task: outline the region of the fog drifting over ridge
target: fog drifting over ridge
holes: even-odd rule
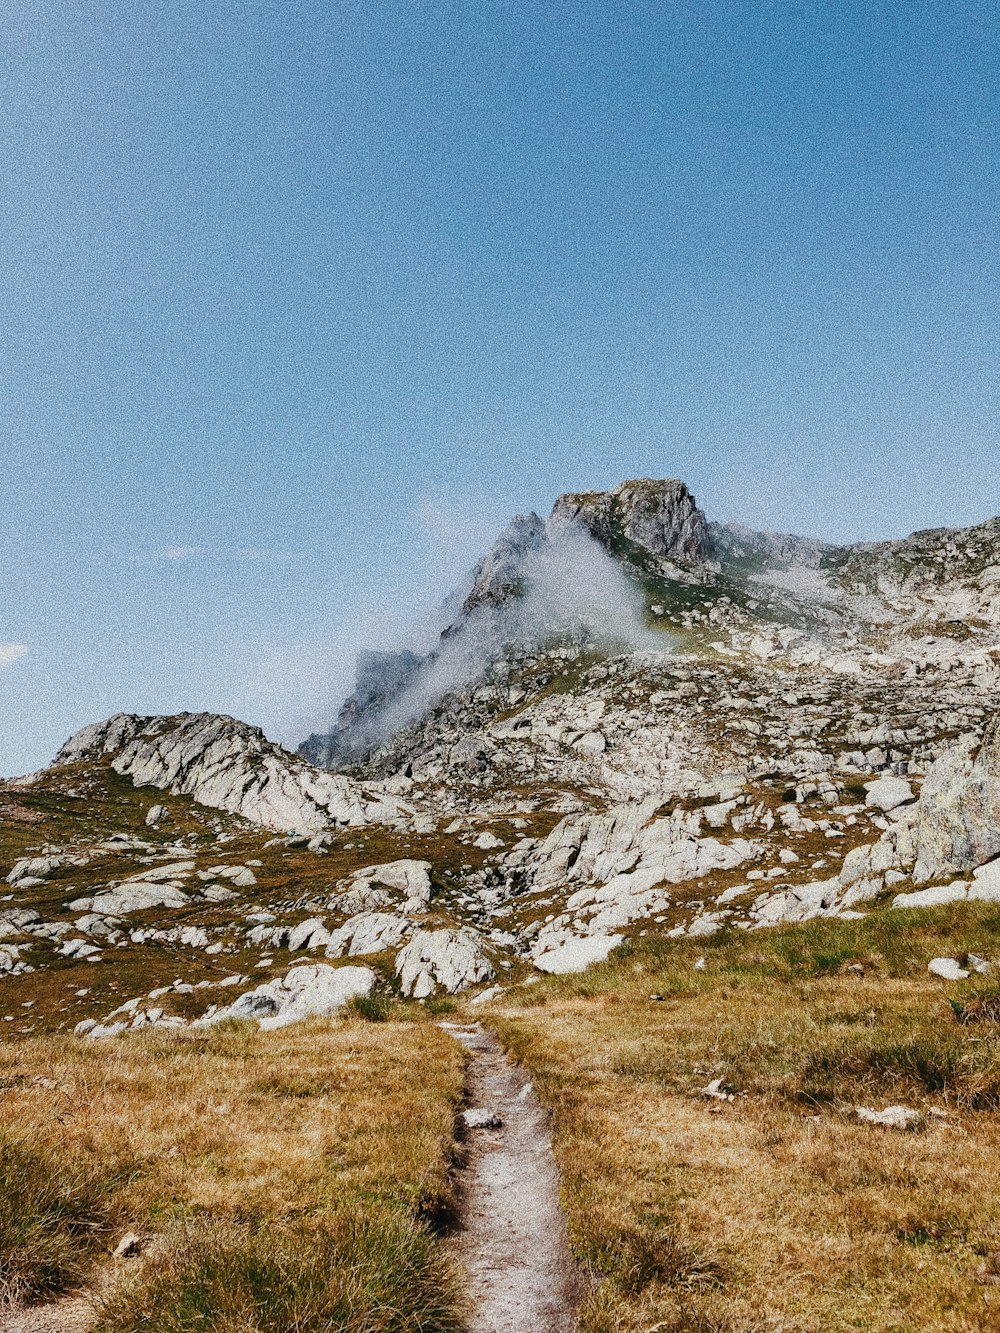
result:
[[[581,528],[570,525],[524,556],[518,569],[518,590],[500,604],[485,603],[450,623],[431,652],[419,664],[403,687],[384,705],[352,727],[351,748],[361,751],[376,748],[439,704],[448,695],[480,679],[490,664],[509,652],[523,652],[541,646],[552,637],[563,634],[607,646],[610,651],[663,651],[672,647],[672,638],[646,626],[644,594],[638,582],[628,577],[619,563]],[[447,598],[446,609],[461,606],[461,593]]]

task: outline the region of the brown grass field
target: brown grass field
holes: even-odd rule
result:
[[[823,922],[696,942],[644,941],[584,976],[547,980],[494,1003],[488,1020],[531,1073],[554,1118],[554,1143],[575,1247],[601,1281],[583,1310],[585,1332],[815,1333],[1000,1329],[1000,1001],[1000,986],[986,976],[950,986],[927,974],[926,960],[939,954],[990,953],[1000,921],[996,908],[961,907],[921,913],[883,912],[858,922]],[[900,1102],[923,1113],[916,1130],[905,1132],[864,1124],[853,1114],[856,1104],[881,1109]],[[734,1097],[721,1102],[698,1092],[718,1077]]]
[[[95,1327],[101,1333],[210,1329],[217,1333],[340,1328],[357,1332],[457,1329],[459,1290],[434,1241],[432,1222],[448,1208],[456,1106],[461,1098],[464,1065],[461,1050],[430,1022],[372,1023],[356,1015],[340,1021],[307,1023],[264,1035],[244,1023],[206,1033],[153,1034],[94,1044],[56,1035],[0,1045],[0,1191],[0,1296],[5,1304],[41,1300],[108,1272],[109,1254],[124,1231],[134,1231],[147,1243],[142,1258],[114,1263]]]

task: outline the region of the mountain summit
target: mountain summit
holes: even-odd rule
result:
[[[357,686],[330,732],[311,736],[299,747],[301,755],[320,767],[346,770],[373,757],[380,772],[391,769],[405,749],[407,730],[420,725],[449,698],[460,700],[499,675],[519,672],[518,663],[540,648],[564,644],[604,653],[696,649],[716,656],[784,657],[804,665],[838,661],[846,672],[882,653],[908,663],[919,625],[928,628],[934,653],[947,655],[959,629],[964,643],[985,645],[999,616],[993,571],[1000,519],[966,531],[931,530],[900,540],[839,546],[800,536],[760,532],[735,524],[708,523],[686,483],[677,479],[624,481],[612,490],[562,494],[545,521],[534,513],[516,517],[472,571],[465,586],[448,601],[456,611],[432,653],[366,653],[359,662]]]

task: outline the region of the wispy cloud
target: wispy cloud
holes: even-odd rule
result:
[[[6,668],[19,660],[27,654],[28,650],[28,646],[24,644],[14,643],[0,643],[0,669]]]
[[[169,560],[186,560],[206,554],[205,548],[190,546],[177,546],[167,545],[158,554],[163,558]]]
[[[249,563],[287,563],[301,558],[298,553],[280,549],[253,547],[215,548],[189,545],[171,544],[150,551],[130,553],[127,558],[132,564],[153,564],[166,561],[171,562],[199,561]]]

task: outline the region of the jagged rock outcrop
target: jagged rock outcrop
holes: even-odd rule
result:
[[[392,734],[436,706],[444,694],[473,681],[491,661],[515,645],[523,649],[538,645],[554,633],[619,638],[620,625],[602,625],[610,619],[607,605],[587,609],[586,581],[599,582],[588,537],[634,574],[637,567],[663,576],[692,577],[683,566],[708,566],[713,554],[706,518],[683,481],[640,479],[624,482],[611,491],[564,494],[558,498],[546,523],[535,512],[515,517],[473,571],[464,597],[444,630],[439,648],[423,657],[411,654],[367,654],[359,658],[357,684],[330,733],[311,735],[297,751],[311,761],[337,770],[365,757]],[[582,564],[583,597],[570,571],[575,561]],[[624,590],[617,601],[634,601],[639,614],[639,591]],[[542,588],[540,607],[529,596]],[[407,695],[412,696],[412,707],[399,703]]]
[[[656,557],[693,563],[704,563],[712,558],[712,548],[705,515],[697,506],[694,497],[684,482],[675,479],[665,480],[638,479],[624,482],[609,492],[566,493],[557,499],[548,523],[550,535],[574,524],[581,526],[609,552],[627,557],[629,553],[624,544],[629,543]]]
[[[491,549],[477,565],[472,577],[472,586],[463,603],[462,615],[466,617],[481,606],[499,606],[517,593],[520,587],[524,562],[530,553],[542,550],[548,542],[545,524],[535,513],[515,517]]]
[[[457,929],[447,928],[416,931],[409,943],[397,954],[396,969],[403,994],[418,999],[427,998],[439,986],[449,993],[456,993],[471,985],[490,979],[494,974],[493,967],[484,950],[484,942],[480,934],[471,928],[464,927]]]
[[[53,764],[66,764],[111,754],[113,770],[141,785],[192,797],[201,804],[234,813],[264,827],[282,831],[319,831],[334,825],[362,825],[370,818],[403,816],[405,804],[385,796],[368,802],[361,788],[351,780],[316,769],[267,739],[261,730],[221,714],[183,714],[150,718],[122,713],[78,731],[58,752]]]
[[[725,843],[714,837],[700,837],[701,812],[655,818],[659,800],[655,796],[631,805],[615,807],[602,814],[566,817],[528,858],[520,873],[533,890],[551,889],[566,884],[583,884],[565,902],[578,921],[588,916],[587,934],[607,934],[642,916],[665,910],[671,899],[665,886],[699,878],[715,870],[731,870],[757,858],[760,848],[742,837]],[[546,929],[550,935],[559,918]],[[555,946],[546,942],[545,950]]]
[[[1000,856],[1000,716],[987,726],[978,751],[972,742],[958,745],[930,767],[917,804],[913,836],[916,861],[912,877],[917,884],[972,870]]]

